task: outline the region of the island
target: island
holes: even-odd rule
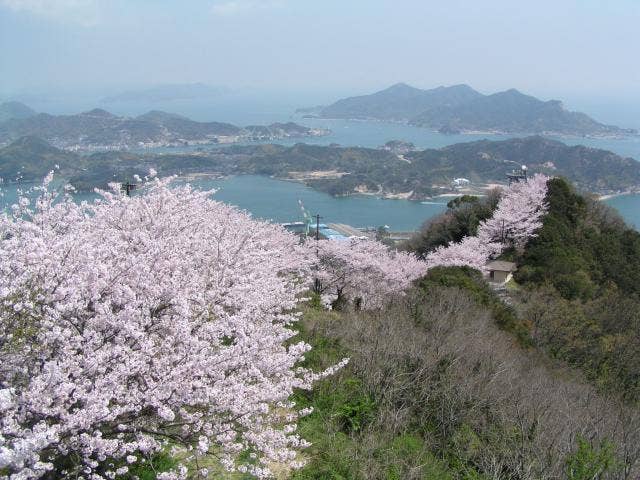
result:
[[[543,101],[514,89],[487,95],[483,94],[464,84],[425,90],[400,83],[376,93],[342,99],[328,106],[299,109],[298,113],[312,114],[317,117],[402,122],[447,134],[473,133],[563,135],[597,137],[620,137],[639,134],[636,130],[600,123],[583,113],[568,111],[559,100]]]
[[[539,136],[496,141],[485,140],[456,144],[439,149],[409,150],[402,148],[403,153],[395,153],[392,149],[310,145],[302,143],[291,146],[270,144],[228,145],[187,153],[145,153],[125,151],[108,151],[82,155],[75,152],[59,149],[36,137],[28,136],[19,139],[0,150],[0,176],[7,181],[40,181],[49,171],[54,170],[79,190],[90,190],[96,187],[104,187],[111,181],[126,181],[136,175],[145,176],[152,167],[162,176],[175,175],[192,178],[202,175],[217,176],[252,174],[299,182],[335,196],[366,194],[390,198],[403,198],[420,201],[443,195],[482,194],[496,185],[505,183],[507,173],[527,165],[531,174],[539,172],[569,179],[582,191],[605,195],[640,191],[640,163],[631,158],[624,158],[609,151],[581,146],[571,146]],[[391,146],[403,145],[402,142],[392,142]]]
[[[240,127],[229,123],[213,122],[198,122],[177,114],[154,110],[133,118],[115,115],[105,110],[97,108],[80,114],[68,115],[53,115],[42,113],[16,118],[15,116],[0,123],[0,145],[5,145],[24,136],[33,136],[43,139],[57,148],[74,151],[117,150],[211,144],[221,144],[282,139],[290,137],[303,137],[327,135],[329,130],[302,126],[292,122],[284,123],[274,123],[270,125]]]

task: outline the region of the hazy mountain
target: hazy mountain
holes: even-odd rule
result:
[[[618,135],[632,132],[613,126],[601,124],[583,113],[567,111],[558,100],[540,101],[534,97],[523,94],[515,89],[477,98],[460,105],[439,107],[427,110],[410,120],[412,124],[436,129],[447,128],[464,131],[473,130],[484,130],[511,133],[553,133],[579,135]]]
[[[289,137],[320,135],[327,131],[305,127],[292,123],[270,125],[257,133],[255,125],[247,129],[227,123],[215,122],[197,122],[182,116],[159,111],[152,111],[135,118],[116,116],[100,108],[78,114],[56,116],[43,113],[23,119],[12,119],[0,124],[0,143],[6,143],[24,136],[37,136],[60,148],[75,149],[122,149],[146,146],[163,146],[206,143],[231,142],[256,139],[275,139]]]
[[[398,120],[405,121],[418,115],[428,109],[446,106],[455,106],[483,96],[467,85],[458,85],[450,87],[439,87],[429,90],[422,90],[403,83],[399,83],[374,94],[342,99],[329,106],[323,108],[320,112],[321,117],[332,118],[377,119],[386,120]]]
[[[9,101],[0,104],[0,122],[6,121],[10,119],[21,119],[30,117],[36,115],[36,112],[26,105],[20,102],[14,101]]]
[[[330,118],[349,118],[405,121],[411,124],[439,130],[445,133],[454,133],[462,131],[485,131],[509,133],[560,134],[586,136],[614,136],[637,134],[637,131],[599,123],[583,113],[567,111],[558,100],[542,101],[513,89],[485,96],[466,85],[423,90],[403,84],[397,84],[385,90],[369,95],[346,98],[320,110],[319,116]]]
[[[215,87],[200,83],[194,83],[192,84],[184,84],[162,85],[145,89],[127,91],[116,95],[106,97],[101,101],[105,103],[130,102],[158,102],[178,100],[187,100],[213,98],[228,93],[230,89],[223,87]]]

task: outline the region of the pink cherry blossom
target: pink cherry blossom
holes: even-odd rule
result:
[[[548,209],[545,199],[547,192],[547,176],[536,174],[525,182],[518,182],[505,189],[491,218],[479,224],[477,235],[473,237],[466,237],[459,242],[440,247],[427,255],[426,262],[429,268],[437,266],[468,266],[483,271],[487,262],[491,259],[497,257],[508,247],[523,248],[528,240],[536,236],[536,232],[542,225],[542,220]]]
[[[215,454],[228,469],[246,471],[260,477],[269,477],[271,461],[300,466],[296,451],[308,444],[295,433],[296,407],[289,399],[295,388],[307,389],[346,362],[316,374],[297,365],[311,347],[293,339],[296,305],[309,280],[310,258],[294,237],[276,225],[254,220],[248,215],[211,199],[210,192],[198,192],[187,186],[172,188],[167,180],[152,180],[143,192],[130,198],[116,191],[103,193],[96,203],[77,205],[68,198],[56,198],[45,185],[32,207],[21,201],[0,218],[0,470],[13,480],[42,477],[115,478],[126,473],[127,467],[167,445],[189,447],[194,455]],[[251,450],[258,461],[239,465],[238,453]],[[55,460],[64,456],[72,463],[66,472],[56,471]],[[161,478],[183,478],[188,475],[185,465]],[[110,470],[107,462],[120,462]]]
[[[315,274],[319,280],[320,292],[332,300],[339,299],[357,301],[361,308],[378,308],[388,301],[390,295],[402,293],[413,281],[426,273],[426,264],[412,254],[394,251],[378,241],[352,238],[344,241],[313,241],[307,242],[312,258],[317,250],[317,263]]]
[[[542,225],[542,219],[548,209],[545,201],[548,177],[538,173],[524,182],[518,182],[504,190],[496,209],[491,218],[481,224],[478,229],[478,237],[487,242],[500,242],[507,246],[523,247],[529,239],[536,236],[536,232]]]

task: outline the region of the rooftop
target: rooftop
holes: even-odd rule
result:
[[[516,264],[513,262],[495,260],[490,262],[486,264],[487,269],[491,271],[497,271],[512,272],[516,270]]]

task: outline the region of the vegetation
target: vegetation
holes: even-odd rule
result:
[[[0,123],[12,119],[18,119],[27,118],[31,116],[36,115],[35,111],[20,102],[14,101],[0,103]]]
[[[409,253],[394,252],[372,240],[299,244],[299,239],[280,226],[252,219],[248,214],[211,199],[209,193],[193,190],[190,186],[170,187],[171,179],[147,179],[138,195],[130,197],[117,191],[103,192],[97,202],[79,204],[48,189],[54,175],[48,175],[35,202],[20,197],[13,209],[0,215],[0,446],[0,475],[14,479],[89,477],[93,480],[113,479],[129,475],[129,469],[170,468],[161,480],[183,480],[186,475],[214,478],[221,469],[266,479],[280,469],[287,471],[300,465],[297,456],[306,443],[296,431],[298,417],[306,413],[289,400],[295,391],[303,391],[347,364],[347,358],[318,373],[300,366],[311,346],[294,338],[299,306],[313,284],[337,293],[337,301],[366,310],[378,308],[390,296],[398,295],[425,272],[424,263]],[[341,412],[353,432],[364,426],[357,409]]]
[[[50,115],[46,113],[14,116],[0,122],[0,142],[8,142],[24,136],[36,136],[61,148],[84,149],[115,149],[138,148],[142,146],[184,145],[190,143],[216,143],[219,137],[232,137],[245,140],[260,139],[271,139],[313,135],[325,133],[292,123],[275,123],[268,126],[251,126],[244,128],[222,122],[197,122],[182,116],[160,111],[152,111],[134,118],[116,116],[102,109],[93,110],[73,115]]]
[[[640,402],[640,233],[626,226],[616,212],[596,200],[577,194],[566,180],[555,179],[549,182],[548,198],[550,209],[536,238],[531,241],[523,254],[517,258],[519,268],[515,276],[517,281],[527,287],[522,295],[521,314],[531,325],[532,337],[536,345],[553,356],[580,367],[590,378],[604,389],[617,391],[633,402]]]
[[[582,113],[567,111],[558,100],[542,101],[513,89],[485,96],[466,85],[460,85],[424,90],[400,83],[373,94],[342,99],[320,110],[318,115],[330,118],[348,118],[404,121],[448,133],[463,131],[496,131],[514,133],[548,133],[578,135],[613,135],[636,134],[635,130],[602,124]]]
[[[499,190],[492,190],[484,197],[464,195],[451,200],[447,205],[448,209],[442,214],[429,219],[403,246],[404,249],[415,252],[423,257],[438,247],[447,245],[452,242],[460,242],[464,237],[476,235],[478,227],[481,222],[491,217],[497,205],[499,197]]]
[[[266,175],[303,181],[312,187],[333,195],[349,195],[364,191],[381,194],[394,193],[409,193],[409,199],[420,200],[445,192],[457,191],[450,184],[455,178],[466,177],[477,187],[487,183],[502,183],[505,179],[505,170],[519,168],[522,162],[527,164],[531,172],[565,176],[573,181],[580,190],[602,193],[640,188],[640,164],[631,158],[623,158],[610,152],[578,146],[568,146],[539,136],[501,141],[482,141],[456,144],[442,149],[430,149],[404,153],[402,159],[389,150],[299,144],[289,147],[274,145],[254,145],[221,147],[189,153],[145,154],[122,151],[111,151],[82,156],[48,147],[55,155],[61,168],[60,174],[68,178],[75,187],[82,190],[105,186],[110,179],[126,180],[134,175],[145,175],[149,168],[154,168],[162,175],[204,173],[227,175],[248,174]],[[25,180],[38,180],[48,173],[51,162],[43,162],[43,142],[35,137],[26,137],[0,150],[0,175],[6,180],[14,180],[21,171]],[[275,133],[285,127],[275,125]],[[151,113],[155,119],[161,112]],[[287,131],[294,132],[294,127],[287,127]],[[311,172],[321,172],[320,177]]]
[[[615,211],[591,197],[581,195],[564,179],[556,178],[549,181],[546,199],[548,210],[539,229],[523,248],[508,250],[502,255],[518,264],[515,280],[520,288],[509,290],[510,301],[513,305],[501,326],[514,331],[524,344],[531,344],[552,357],[580,368],[592,382],[603,391],[616,392],[633,404],[640,400],[640,233],[628,227]],[[463,197],[456,203],[450,204],[447,212],[429,222],[407,243],[406,248],[422,255],[468,234],[474,234],[478,224],[477,215],[487,215],[488,209],[479,201],[469,201]],[[445,276],[442,281],[462,287],[479,297],[472,284]]]
[[[543,355],[524,348],[498,327],[491,306],[500,302],[475,274],[463,268],[446,268],[431,272],[417,288],[378,311],[327,312],[311,309],[306,312],[300,336],[314,346],[305,366],[320,369],[346,355],[351,363],[329,381],[322,382],[311,391],[298,394],[297,403],[315,408],[312,414],[300,421],[300,432],[313,443],[304,454],[308,464],[293,475],[294,479],[541,479],[571,478],[628,479],[637,476],[640,451],[639,413],[610,396],[599,394],[575,373],[560,365],[551,366]]]
[[[536,177],[483,199],[464,197],[451,201],[442,219],[428,224],[406,247],[423,253],[426,262],[371,241],[302,243],[274,226],[258,222],[187,187],[171,189],[166,181],[153,181],[150,189],[135,197],[104,193],[102,202],[81,207],[70,201],[56,203],[46,189],[33,210],[24,202],[2,218],[0,374],[0,474],[52,479],[88,471],[95,478],[179,479],[187,470],[203,477],[245,479],[273,474],[282,479],[607,480],[631,480],[640,476],[640,304],[636,268],[640,259],[640,236],[594,199],[579,195],[565,180]],[[492,244],[503,228],[501,252],[518,263],[517,287],[497,294],[472,267],[429,264],[434,254],[472,237]],[[336,308],[325,310],[327,293]],[[317,294],[306,294],[316,278]]]

